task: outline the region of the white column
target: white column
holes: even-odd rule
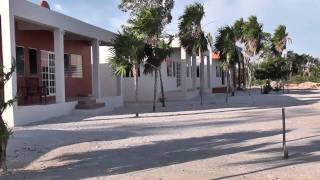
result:
[[[212,73],[211,68],[211,60],[210,56],[206,56],[207,58],[207,88],[210,89],[211,87],[211,71]]]
[[[64,31],[59,28],[54,30],[54,47],[55,57],[56,83],[56,103],[65,103],[66,99],[65,96],[65,82],[64,63]]]
[[[181,73],[180,71],[181,75],[181,89],[184,97],[186,97],[187,93],[187,70],[186,66],[187,68],[187,63],[185,59],[181,59]]]
[[[102,94],[101,96],[100,78],[99,65],[100,54],[99,50],[100,42],[99,40],[93,40],[92,45],[92,61],[93,65],[92,66],[92,89],[93,95],[97,98],[101,98]]]
[[[192,85],[192,89],[195,90],[196,90],[196,84],[197,76],[196,78],[197,72],[197,60],[196,55],[192,55],[192,60],[191,60],[192,62],[191,69]]]
[[[16,50],[15,27],[15,20],[10,8],[10,1],[8,0],[4,0],[4,1],[0,3],[2,7],[0,8],[1,18],[2,47],[3,55],[3,65],[5,68],[4,70],[5,72],[12,67],[12,59],[15,59],[16,55]],[[17,78],[16,73],[13,73],[12,78],[5,84],[4,91],[4,101],[8,101],[14,98],[17,94]],[[15,107],[10,107],[4,112],[3,117],[4,121],[8,124],[9,128],[14,126],[15,113],[14,111]]]

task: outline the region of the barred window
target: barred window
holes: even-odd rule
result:
[[[70,56],[71,62],[70,61],[71,71],[71,77],[76,78],[83,78],[83,69],[82,60],[82,56],[78,55],[71,54]]]
[[[17,75],[20,76],[24,76],[24,69],[25,63],[24,48],[22,47],[16,47],[16,67]]]
[[[70,59],[68,54],[64,54],[64,66],[65,76],[68,77],[69,75],[70,63]]]
[[[216,68],[216,77],[220,77],[220,69],[217,65]]]
[[[126,68],[126,72],[125,77],[130,78],[130,77],[134,77],[133,70],[129,68]],[[142,76],[141,75],[141,71],[139,66],[138,71],[138,77]]]
[[[200,66],[198,64],[197,69],[197,78],[201,77],[200,76]]]

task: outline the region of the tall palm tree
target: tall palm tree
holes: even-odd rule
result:
[[[150,6],[142,6],[136,13],[135,18],[129,20],[130,30],[134,31],[140,34],[144,38],[147,43],[151,45],[152,48],[161,48],[161,37],[163,34],[163,30],[166,25],[171,22],[171,10],[173,6],[173,0],[165,0],[164,4],[156,4],[160,2],[158,2]],[[152,68],[154,72],[155,76],[154,77],[155,81],[154,92],[156,93],[158,73],[159,71],[162,100],[162,106],[165,107],[165,100],[163,84],[162,78],[161,67],[162,62],[166,60],[159,57],[157,58],[151,58],[151,60],[155,60],[156,62],[152,63],[158,66],[147,66]],[[153,104],[157,103],[156,102],[156,95],[154,94]],[[161,62],[157,62],[159,59]],[[155,112],[155,107],[154,110]]]
[[[139,73],[138,73],[140,65],[142,64],[146,56],[145,53],[146,44],[143,41],[138,35],[125,31],[122,33],[118,33],[113,40],[113,46],[110,50],[111,56],[109,59],[111,66],[114,70],[117,75],[123,76],[125,75],[127,70],[132,70],[135,81],[135,99],[136,105],[138,102],[138,79]],[[137,111],[136,113],[136,117],[140,116],[139,115]]]
[[[238,48],[238,57],[239,55],[238,62],[238,86],[241,87],[241,81],[243,81],[243,85],[245,88],[246,84],[246,79],[245,66],[244,57],[242,53],[242,49],[240,48]],[[243,18],[241,18],[235,22],[232,28],[233,30],[236,41],[240,43],[244,43],[243,36],[243,31],[244,23],[245,23]]]
[[[155,78],[154,87],[154,93],[153,110],[155,113],[156,109],[156,101],[155,101],[157,93],[157,87],[158,85],[157,80],[158,74],[159,72],[161,88],[162,96],[163,98],[164,96],[163,91],[164,93],[162,82],[161,69],[159,68],[165,59],[167,59],[172,54],[173,50],[170,45],[172,40],[169,40],[169,42],[165,42],[164,40],[161,40],[159,47],[152,47],[151,45],[147,45],[146,52],[146,60],[144,68],[144,74],[154,74]],[[165,99],[161,100],[164,101],[164,100]]]
[[[179,37],[181,45],[181,46],[185,48],[188,54],[192,54],[193,58],[197,56],[198,54],[201,59],[200,82],[200,87],[201,105],[202,103],[203,92],[204,84],[204,59],[203,52],[207,50],[208,46],[208,42],[206,38],[206,36],[203,30],[202,29],[201,21],[202,21],[205,14],[203,5],[199,3],[195,3],[186,7],[184,13],[179,19],[180,20],[179,25]]]
[[[284,51],[287,47],[287,44],[292,42],[291,38],[289,36],[288,32],[286,32],[286,26],[284,25],[279,25],[276,29],[273,36],[271,40],[272,42],[272,49],[275,56],[282,56]],[[286,79],[288,79],[290,75],[291,63],[288,61],[286,61],[286,65],[287,71],[288,73],[286,78],[284,78],[282,83],[283,93],[286,91],[284,91],[285,87]]]
[[[223,27],[218,30],[218,35],[216,36],[215,45],[214,43],[215,50],[219,52],[220,54],[220,58],[222,61],[222,65],[223,69],[227,72],[227,85],[226,98],[226,102],[228,102],[228,98],[230,89],[231,88],[230,77],[231,72],[230,72],[234,63],[235,58],[237,58],[238,54],[236,43],[236,39],[234,31],[231,27],[227,26]]]
[[[263,40],[264,36],[263,29],[263,25],[259,23],[256,16],[250,16],[247,21],[243,22],[239,21],[237,22],[241,25],[242,22],[242,33],[240,34],[237,33],[237,38],[244,44],[245,48],[244,52],[245,58],[245,62],[247,67],[247,71],[249,87],[251,88],[252,83],[253,67],[251,63],[254,63],[256,59],[257,55],[262,50],[263,46]]]
[[[289,36],[288,32],[286,32],[286,26],[284,25],[279,25],[275,31],[273,36],[272,38],[273,48],[275,55],[281,56],[286,48],[288,43],[291,43],[292,40],[291,39]]]

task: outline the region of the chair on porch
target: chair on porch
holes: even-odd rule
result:
[[[29,78],[25,78],[24,86],[20,86],[19,90],[20,96],[24,98],[26,104],[32,104],[34,103],[33,98],[35,97],[39,97],[40,102],[38,103],[47,103],[47,88],[41,85],[38,77],[27,77]]]

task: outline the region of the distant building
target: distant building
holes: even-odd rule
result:
[[[173,53],[161,66],[161,72],[163,80],[166,101],[172,101],[190,99],[199,96],[200,82],[200,57],[193,58],[186,53],[185,49],[180,46],[178,39],[175,39],[172,44]],[[224,73],[222,70],[219,54],[209,51],[204,53],[205,66],[204,71],[204,81],[205,79],[204,88],[206,93],[217,92],[224,92],[226,88],[225,77]],[[138,96],[139,101],[144,102],[153,101],[154,78],[152,74],[148,75],[143,74],[144,67],[141,65],[139,75],[139,92]],[[135,100],[134,85],[134,79],[131,72],[127,72],[126,76],[123,80],[123,93],[124,101],[131,102]],[[160,83],[158,79],[158,88],[157,99],[161,98]]]

